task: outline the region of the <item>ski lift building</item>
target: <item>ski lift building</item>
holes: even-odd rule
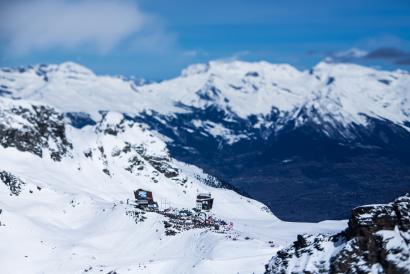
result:
[[[202,194],[198,194],[196,200],[196,208],[199,210],[210,211],[212,208],[214,199],[212,198],[210,193],[200,193]]]
[[[139,190],[134,191],[135,201],[137,207],[144,208],[157,208],[158,206],[158,204],[154,201],[152,192],[147,190],[141,189],[137,189]]]

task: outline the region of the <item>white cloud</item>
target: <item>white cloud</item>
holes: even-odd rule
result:
[[[368,52],[364,50],[356,48],[350,48],[350,49],[342,51],[336,52],[332,55],[335,57],[338,58],[347,58],[351,59],[358,58],[362,58],[369,54],[368,53]]]
[[[209,54],[206,51],[202,50],[184,50],[182,54],[187,57],[193,57],[206,56]]]
[[[235,52],[231,55],[226,57],[220,58],[217,60],[226,61],[234,61],[241,60],[247,56],[251,55],[252,53],[252,52],[248,50],[245,50],[241,51]]]
[[[186,50],[188,51],[184,51],[183,54],[184,55],[190,57],[195,57],[199,55],[199,52],[196,50]]]
[[[90,46],[99,52],[107,52],[128,37],[143,30],[148,17],[139,10],[136,4],[126,0],[32,0],[28,1],[10,1],[6,4],[0,5],[0,36],[12,54],[25,54],[35,50],[44,50],[52,48],[76,49]]]

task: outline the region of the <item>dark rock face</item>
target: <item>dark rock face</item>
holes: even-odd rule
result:
[[[347,230],[335,235],[299,235],[293,245],[279,251],[266,266],[266,273],[349,273],[353,274],[376,273],[399,274],[410,273],[410,195],[408,194],[388,204],[380,205],[371,205],[359,207],[352,210],[352,215],[349,221]]]
[[[59,113],[53,108],[39,105],[24,106],[13,106],[9,109],[4,109],[0,110],[0,145],[4,147],[14,147],[20,151],[29,152],[42,157],[45,150],[50,151],[50,157],[55,161],[60,161],[62,157],[67,155],[72,148],[72,144],[67,140],[63,115]]]
[[[393,258],[397,257],[400,261],[410,261],[410,236],[409,232],[410,224],[409,212],[410,200],[410,194],[397,199],[392,203],[385,205],[366,206],[355,208],[350,219],[348,228],[345,232],[349,248],[344,248],[336,257],[332,259],[331,270],[334,273],[348,273],[353,265],[357,272],[364,271],[375,265],[379,264],[385,273],[410,273],[410,268],[402,268]],[[390,249],[386,247],[389,241],[394,240],[386,237],[378,231],[394,231],[395,229],[400,232],[394,237],[397,242],[401,236],[404,244]],[[365,262],[364,266],[359,266],[359,262]]]
[[[406,195],[395,200],[394,205],[393,203],[394,210],[397,216],[398,220],[398,225],[401,231],[409,231],[410,229],[410,199],[409,195]]]
[[[70,123],[73,127],[80,128],[80,129],[86,126],[91,126],[96,125],[96,122],[91,118],[89,114],[81,112],[69,112],[64,115],[69,119]]]
[[[22,180],[10,173],[5,171],[0,171],[0,181],[2,181],[10,190],[10,195],[13,195],[18,196],[20,193],[22,189],[25,184]]]
[[[170,161],[171,161],[170,157],[163,157],[155,156],[147,154],[146,149],[144,146],[139,145],[134,147],[135,150],[138,154],[141,157],[145,160],[160,173],[164,174],[165,177],[169,178],[173,178],[178,176],[180,171],[176,168],[170,165]],[[134,163],[139,163],[138,160]],[[135,158],[133,158],[133,163]]]
[[[351,238],[357,236],[366,237],[375,232],[382,230],[393,230],[398,224],[398,217],[394,209],[393,204],[388,204],[386,205],[372,205],[359,207],[352,210],[352,215],[349,221],[349,227],[347,231],[347,236]]]

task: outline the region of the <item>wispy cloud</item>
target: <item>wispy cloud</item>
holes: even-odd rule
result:
[[[359,42],[359,47],[364,48],[374,49],[381,48],[391,48],[406,49],[410,48],[410,40],[391,35],[381,35],[383,36],[379,36],[367,38]]]
[[[346,50],[329,52],[310,51],[306,54],[320,56],[326,60],[333,62],[342,62],[365,63],[378,61],[383,63],[397,65],[410,65],[410,52],[397,47],[385,47],[381,46],[373,49],[366,50],[358,48],[351,48]]]
[[[348,61],[352,62],[357,61],[364,61],[377,60],[393,64],[408,65],[410,64],[410,52],[405,51],[397,48],[391,47],[382,47],[369,51],[367,51],[355,48],[343,51],[331,53],[328,57],[331,60],[338,62],[344,62]]]
[[[209,53],[203,50],[185,50],[183,53],[184,56],[190,57],[207,56],[208,54]]]
[[[368,38],[356,42],[352,48],[341,50],[328,51],[318,50],[310,50],[305,53],[309,56],[313,56],[333,62],[348,62],[368,64],[375,65],[375,64],[392,65],[410,65],[410,51],[408,50],[410,47],[410,41],[397,37],[389,35],[385,35],[376,37]]]
[[[223,58],[218,58],[218,60],[225,61],[235,61],[244,59],[247,55],[248,56],[252,54],[252,52],[248,50],[244,50],[242,51],[234,52],[234,53],[228,56],[222,57]]]
[[[358,58],[362,58],[368,55],[368,52],[364,50],[356,48],[351,48],[351,49],[335,52],[331,54],[334,57],[341,59],[347,59]]]
[[[406,59],[410,59],[410,52],[407,52],[400,49],[395,48],[391,48],[385,47],[387,48],[379,48],[374,50],[370,52],[365,57],[369,59],[374,59],[387,60],[395,63],[399,63]]]
[[[32,0],[30,1],[5,1],[0,4],[0,38],[12,54],[19,55],[29,53],[34,50],[45,50],[53,48],[75,49],[88,46],[101,53],[109,51],[126,38],[143,30],[147,17],[134,2],[123,0],[112,1],[104,0]]]

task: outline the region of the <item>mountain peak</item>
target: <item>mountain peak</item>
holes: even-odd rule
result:
[[[209,63],[206,64],[200,63],[196,64],[193,64],[182,70],[181,75],[181,76],[186,77],[193,75],[205,73],[209,70]]]
[[[61,63],[59,66],[60,69],[64,70],[68,70],[82,72],[87,72],[93,74],[93,73],[91,70],[84,66],[80,64],[71,61],[68,61]]]
[[[297,75],[301,73],[298,69],[288,64],[275,64],[264,61],[252,62],[243,61],[235,60],[215,60],[207,63],[203,63],[191,65],[182,71],[181,76],[186,77],[194,75],[203,75],[207,74],[212,75],[218,75],[222,76],[229,75],[234,75],[240,77],[245,77],[249,76],[256,77],[261,75],[265,75],[278,74],[287,77]]]
[[[376,75],[376,74],[399,73],[404,71],[397,70],[395,71],[391,71],[383,70],[378,68],[366,66],[359,64],[344,62],[337,62],[331,59],[325,59],[313,67],[312,70],[316,72],[324,72],[329,74],[334,72],[343,75],[348,75],[353,76],[357,74],[364,74],[368,75],[372,74]]]
[[[372,68],[353,64],[321,62],[309,71],[301,71],[288,64],[274,64],[266,62],[254,62],[217,60],[202,64],[192,65],[183,70],[180,77],[161,82],[137,86],[119,77],[98,77],[89,69],[73,62],[67,62],[57,65],[40,65],[22,71],[12,70],[2,70],[3,78],[0,83],[3,87],[2,94],[20,98],[42,100],[65,111],[92,111],[109,110],[136,114],[151,109],[163,114],[187,111],[180,105],[203,109],[211,105],[244,118],[253,115],[268,115],[274,109],[290,116],[297,115],[299,109],[310,106],[323,115],[337,111],[344,125],[354,122],[362,124],[366,120],[361,118],[364,114],[370,117],[383,117],[393,122],[403,124],[409,118],[408,84],[410,79],[407,75],[389,71],[382,71]]]
[[[60,72],[66,74],[71,74],[82,75],[93,76],[95,75],[91,70],[84,66],[77,63],[71,61],[67,61],[60,64],[54,65],[49,65],[45,66],[47,68],[46,71],[53,71]],[[40,68],[44,67],[40,65]]]

